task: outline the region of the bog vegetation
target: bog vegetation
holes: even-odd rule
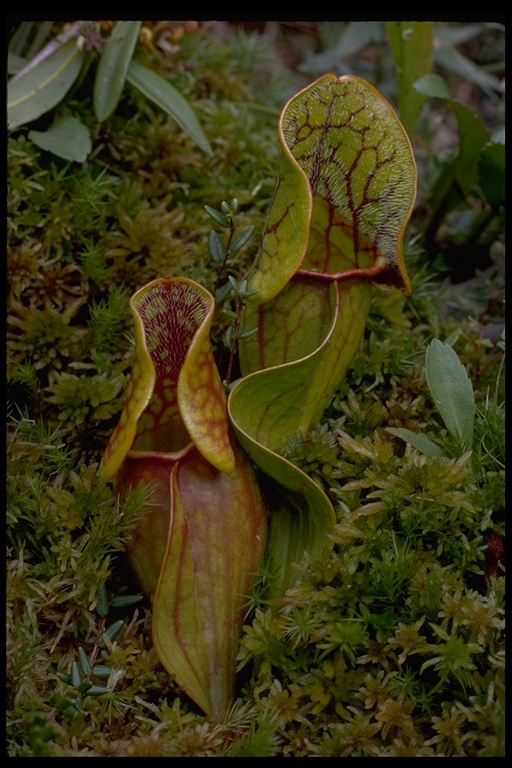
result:
[[[424,756],[499,757],[504,755],[504,390],[504,28],[499,24],[365,22],[232,24],[217,22],[26,22],[12,30],[9,47],[7,281],[7,751],[11,757],[96,756]],[[286,590],[276,598],[274,564],[266,551],[244,602],[243,629],[238,647],[235,697],[224,711],[206,715],[165,668],[152,645],[153,605],[134,580],[125,555],[148,508],[149,490],[139,486],[120,499],[97,468],[122,413],[137,341],[129,297],[159,277],[176,276],[197,284],[216,298],[209,340],[227,393],[242,375],[244,345],[256,337],[242,315],[253,296],[247,277],[259,253],[280,165],[279,118],[288,99],[330,72],[364,79],[392,104],[411,143],[418,176],[416,201],[404,232],[403,259],[411,293],[372,292],[366,324],[349,365],[310,431],[288,435],[275,454],[305,475],[334,511],[328,549],[308,552],[291,567]]]

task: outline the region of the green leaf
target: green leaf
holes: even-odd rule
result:
[[[108,687],[96,685],[90,685],[85,693],[89,696],[102,696],[110,693],[110,689]]]
[[[98,66],[94,84],[93,101],[95,113],[99,121],[104,121],[113,113],[119,102],[126,81],[127,73],[137,41],[141,25],[141,21],[118,21],[115,25],[109,38],[102,51]]]
[[[209,243],[208,241],[210,257],[217,263],[222,263],[226,255],[226,250],[223,242],[219,235],[216,231],[211,231],[209,237]]]
[[[415,80],[430,73],[432,68],[433,32],[433,22],[425,21],[390,21],[385,24],[393,57],[397,66],[396,77],[398,86],[400,118],[410,137],[415,133],[417,121],[425,96],[414,87]]]
[[[170,83],[159,75],[134,61],[129,64],[127,76],[128,81],[173,118],[189,137],[203,150],[209,154],[213,151],[203,131],[195,113],[186,100]]]
[[[71,670],[70,676],[71,674],[71,684],[75,687],[79,686],[82,681],[82,679],[78,663],[73,661],[72,665]]]
[[[479,175],[481,188],[489,204],[496,210],[505,203],[505,146],[501,143],[490,143],[485,146],[480,154],[479,165]]]
[[[287,433],[289,413],[283,405],[284,414],[280,414],[275,406],[275,393],[272,388],[273,382],[261,382],[266,388],[264,394],[259,388],[260,382],[256,375],[242,380],[231,391],[228,402],[229,413],[238,440],[261,470],[276,483],[268,494],[271,509],[268,538],[268,545],[275,576],[272,587],[276,595],[281,595],[294,584],[295,574],[292,566],[302,558],[306,551],[312,556],[327,555],[332,547],[331,536],[336,519],[331,503],[321,488],[304,472],[269,447],[278,443],[274,430],[283,438]],[[305,371],[297,372],[297,378],[289,384],[300,388]],[[273,412],[266,418],[262,418],[262,413],[268,402]],[[290,407],[294,407],[292,396]]]
[[[79,662],[82,673],[86,676],[90,675],[91,671],[91,665],[88,657],[84,649],[80,646],[78,649]]]
[[[453,331],[445,338],[444,343],[452,347],[454,346],[461,334],[462,330],[461,328],[458,328]]]
[[[107,591],[104,583],[98,587],[97,594],[97,600],[96,611],[99,616],[106,617],[108,613],[109,608]]]
[[[231,421],[240,441],[260,468],[286,490],[286,503],[270,518],[269,547],[281,571],[281,584],[292,584],[294,573],[290,557],[325,552],[330,545],[329,531],[333,524],[333,509],[315,484],[280,456],[290,437],[306,437],[322,415],[329,400],[340,383],[363,337],[371,299],[372,285],[407,293],[410,287],[401,252],[402,237],[414,203],[416,177],[414,160],[406,133],[390,106],[374,88],[358,77],[326,75],[292,98],[283,110],[280,121],[282,157],[277,184],[258,259],[247,287],[258,292],[248,301],[241,320],[242,330],[258,328],[255,337],[239,340],[239,357],[243,378],[231,391],[228,402]]]
[[[440,75],[432,73],[433,74],[427,74],[417,79],[413,87],[421,94],[425,96],[434,97],[445,99],[450,99],[451,95],[444,81]]]
[[[61,101],[74,83],[80,72],[83,58],[83,54],[77,46],[77,40],[71,40],[46,59],[37,67],[19,75],[14,76],[8,83],[8,130],[13,130],[36,119],[50,110]]]
[[[213,220],[221,226],[229,229],[231,226],[231,219],[226,215],[222,212],[215,209],[205,204],[204,209]]]
[[[142,590],[153,599],[153,642],[160,661],[186,693],[208,714],[224,712],[234,697],[238,647],[244,619],[244,605],[266,545],[267,512],[252,466],[235,440],[228,420],[225,392],[216,367],[209,334],[215,307],[213,296],[199,284],[185,278],[160,278],[137,291],[130,301],[135,321],[135,357],[124,410],[99,467],[104,479],[114,479],[116,492],[124,499],[139,484],[150,490],[150,502],[127,548],[129,562]]]
[[[108,680],[111,674],[115,669],[115,668],[105,665],[95,665],[92,670],[93,675],[101,679]]]
[[[434,457],[439,457],[443,456],[441,448],[423,433],[414,432],[411,430],[404,428],[394,428],[390,427],[385,429],[386,431],[396,436],[409,443],[417,450],[424,454]]]
[[[453,348],[449,345],[434,339],[427,349],[426,358],[426,376],[428,385],[435,403],[448,430],[463,451],[470,450],[472,442],[475,411],[475,403],[473,387],[465,369]]]
[[[256,303],[261,304],[276,296],[299,270],[301,275],[335,280],[370,279],[375,283],[408,292],[410,287],[402,257],[403,234],[411,212],[416,190],[416,169],[408,137],[392,108],[375,88],[358,77],[326,75],[292,98],[284,108],[280,119],[281,163],[273,201],[256,267],[248,287],[259,290]],[[331,242],[335,253],[332,257],[326,243]]]
[[[235,238],[232,243],[230,249],[232,252],[236,252],[240,250],[248,241],[252,235],[254,231],[254,227],[250,225],[247,229]]]
[[[467,203],[467,197],[479,183],[479,163],[482,150],[489,140],[489,135],[480,119],[467,108],[450,97],[442,80],[435,74],[416,81],[415,87],[425,94],[447,99],[457,120],[459,133],[459,144],[457,154],[445,161],[429,195],[429,206],[435,211],[427,238],[432,239],[439,226],[439,222],[451,211],[464,207]]]
[[[101,634],[97,642],[100,647],[104,648],[106,644],[106,640],[108,637],[108,641],[113,642],[123,628],[125,623],[123,620],[118,620],[107,627]]]
[[[77,119],[73,117],[65,117],[55,121],[51,128],[44,132],[36,131],[30,131],[28,137],[31,141],[42,149],[66,160],[84,163],[92,149],[92,141],[87,127]]]
[[[143,596],[139,594],[132,595],[121,595],[117,596],[112,599],[112,608],[121,608],[130,607],[136,605],[142,601]]]
[[[464,195],[468,195],[479,182],[478,165],[482,149],[489,140],[489,135],[481,120],[464,105],[452,100],[451,107],[457,119],[460,140],[458,157],[455,169],[455,177]]]
[[[421,78],[415,84],[415,88],[423,94],[447,99],[457,120],[459,135],[459,149],[457,158],[453,162],[451,169],[454,177],[465,197],[478,182],[478,163],[482,149],[489,140],[489,135],[481,120],[465,106],[452,99],[442,79],[437,75],[432,74]]]

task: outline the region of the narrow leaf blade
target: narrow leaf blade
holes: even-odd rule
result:
[[[441,448],[429,438],[425,435],[405,428],[396,428],[388,427],[386,431],[400,438],[406,442],[411,444],[415,449],[426,455],[437,457],[443,456]]]
[[[106,43],[99,62],[95,80],[93,98],[94,110],[98,120],[103,121],[111,115],[119,102],[125,84],[127,72],[137,41],[141,25],[141,21],[118,21],[115,26],[110,37]]]
[[[208,154],[212,153],[211,147],[206,137],[195,113],[184,97],[166,80],[159,75],[134,61],[129,64],[127,75],[128,81],[145,95],[149,99],[171,116],[193,141]]]

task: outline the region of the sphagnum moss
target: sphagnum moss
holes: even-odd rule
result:
[[[501,322],[499,276],[483,277],[471,293],[473,321],[459,293],[423,259],[417,243],[407,245],[405,254],[413,288],[410,299],[375,301],[363,345],[348,374],[307,444],[294,440],[285,453],[326,489],[337,511],[333,552],[327,561],[303,560],[297,584],[278,606],[268,604],[266,586],[273,574],[266,562],[249,603],[240,651],[238,701],[220,722],[203,717],[184,698],[160,666],[150,645],[151,605],[129,602],[137,594],[123,561],[123,548],[145,499],[139,492],[120,507],[96,474],[96,465],[119,413],[119,396],[132,354],[132,331],[125,299],[157,272],[185,274],[212,289],[219,271],[207,248],[212,223],[203,208],[237,197],[239,231],[255,226],[252,242],[229,263],[238,282],[252,261],[273,190],[277,157],[274,125],[285,97],[281,81],[264,83],[258,62],[269,46],[257,47],[245,33],[229,47],[201,32],[186,36],[173,55],[182,92],[200,105],[213,154],[209,160],[136,95],[95,139],[94,159],[81,168],[51,158],[22,136],[8,139],[8,294],[7,589],[7,748],[9,756],[502,756],[504,752],[504,388],[501,367],[505,342],[486,339],[486,323]],[[456,454],[424,381],[425,350],[432,338],[444,339],[461,329],[454,347],[473,384],[476,400],[473,454],[470,461]],[[426,457],[385,431],[388,426],[428,432],[437,439],[446,457]],[[268,85],[268,110],[240,107],[240,101],[255,103]],[[220,351],[229,316],[214,342]],[[459,302],[463,312],[445,314]],[[191,60],[202,77],[192,77]],[[235,309],[226,293],[226,309]],[[74,105],[85,113],[86,101]]]

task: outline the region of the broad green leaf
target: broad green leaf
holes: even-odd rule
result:
[[[432,69],[433,27],[433,21],[390,21],[385,24],[391,49],[397,68],[396,76],[399,98],[399,113],[401,121],[410,137],[414,134],[420,111],[424,101],[424,96],[414,88],[414,84],[417,79],[430,73]]]
[[[456,179],[464,195],[468,195],[474,186],[479,183],[478,164],[482,150],[489,140],[489,135],[481,120],[464,105],[452,100],[451,107],[457,119],[460,143],[455,173]]]
[[[416,449],[422,453],[434,457],[439,457],[443,456],[441,448],[423,433],[414,432],[411,430],[404,428],[392,428],[390,427],[385,430],[394,435],[411,444]]]
[[[280,121],[282,157],[275,193],[256,267],[249,281],[249,289],[257,291],[248,301],[242,319],[242,329],[256,328],[258,333],[238,345],[243,378],[231,392],[228,403],[231,421],[240,441],[263,471],[289,490],[287,497],[296,514],[280,514],[270,525],[269,547],[272,552],[281,554],[282,583],[292,584],[293,573],[288,553],[321,553],[328,546],[333,517],[331,505],[302,479],[298,471],[277,455],[286,448],[288,438],[300,434],[304,439],[321,416],[329,400],[340,383],[362,339],[371,300],[372,285],[407,293],[410,288],[401,252],[403,235],[414,202],[416,178],[415,166],[408,138],[391,107],[373,87],[359,78],[327,75],[299,93],[285,106]]]
[[[86,126],[74,117],[66,117],[58,120],[46,132],[30,131],[27,136],[32,142],[41,148],[63,159],[83,163],[91,151],[92,144],[89,132]]]
[[[480,155],[479,164],[479,175],[481,188],[489,204],[496,210],[505,203],[505,145],[501,143],[490,143],[485,146]]]
[[[472,442],[475,411],[475,402],[472,384],[465,369],[453,348],[449,345],[434,339],[427,349],[426,358],[426,376],[428,385],[435,403],[446,426],[451,435],[459,444],[463,451],[470,450]]]
[[[129,82],[173,118],[189,137],[202,149],[211,155],[211,147],[193,110],[186,100],[169,82],[159,75],[134,61],[129,64],[127,76]]]
[[[13,130],[40,117],[58,104],[64,97],[74,83],[80,72],[83,58],[83,54],[77,46],[77,40],[71,40],[46,59],[37,67],[28,71],[24,74],[15,75],[8,83],[8,130]]]
[[[147,487],[151,495],[145,514],[137,523],[127,549],[128,559],[142,590],[153,599],[152,625],[154,646],[162,665],[206,714],[218,715],[233,704],[237,656],[244,615],[244,606],[266,545],[267,513],[255,474],[243,450],[235,441],[229,425],[224,391],[215,365],[209,335],[214,306],[213,296],[198,284],[184,278],[160,278],[141,289],[132,297],[131,306],[136,324],[136,349],[129,390],[121,417],[100,465],[100,474],[107,480],[114,479],[115,489],[122,499],[139,484]]]
[[[94,86],[93,98],[94,110],[99,121],[104,121],[113,113],[119,102],[126,81],[127,71],[135,49],[141,25],[141,21],[117,21],[102,51],[97,70]]]

